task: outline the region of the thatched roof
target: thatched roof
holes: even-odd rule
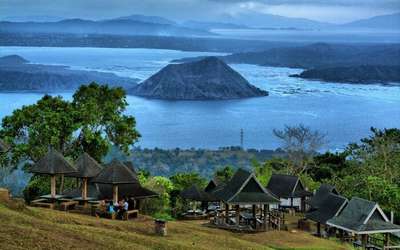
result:
[[[360,198],[354,196],[350,201],[344,209],[336,216],[332,218],[327,221],[327,225],[341,229],[350,232],[358,234],[383,233],[387,233],[400,232],[400,226],[390,223],[388,219],[382,210],[377,203]]]
[[[323,223],[321,224],[326,224],[327,220],[331,219],[332,218],[339,213],[341,209],[345,206],[347,202],[347,198],[331,193],[329,193],[325,195],[323,199],[321,199],[319,203],[318,208],[311,209],[310,211],[306,213],[305,217],[313,221]]]
[[[87,178],[91,178],[95,177],[100,173],[102,169],[101,165],[88,154],[85,152],[78,158],[75,164],[75,168],[78,169],[76,173],[69,174],[67,175],[68,177]]]
[[[141,186],[141,185],[137,183],[135,184],[119,184],[118,187],[118,193],[119,197],[133,197],[137,199],[147,198],[154,197],[158,196],[158,194],[148,189]],[[108,184],[100,184],[99,182],[98,186],[100,194],[100,199],[112,199],[112,185]]]
[[[238,169],[234,175],[229,182],[224,185],[218,186],[212,193],[216,198],[226,203],[237,204],[258,204],[275,203],[280,202],[278,198],[267,190],[259,183],[254,174],[242,169]]]
[[[111,163],[107,164],[105,168],[99,173],[97,177],[94,178],[93,182],[97,183],[108,184],[139,184],[139,182],[136,176],[132,170],[131,170],[125,165],[117,160],[113,160]]]
[[[219,200],[215,198],[212,194],[208,193],[203,190],[198,188],[196,185],[192,185],[192,186],[182,191],[180,194],[181,197],[187,199],[197,201],[216,201]]]
[[[206,192],[211,192],[219,185],[217,180],[214,178],[215,179],[211,179],[207,185],[204,190]]]
[[[0,139],[0,153],[4,153],[8,151],[9,149],[9,147],[4,141]]]
[[[306,191],[298,176],[287,175],[281,174],[273,174],[271,177],[269,182],[267,186],[267,189],[280,198],[299,198],[307,196],[311,196],[313,194],[310,192]]]
[[[118,192],[120,197],[133,197],[137,199],[154,197],[159,195],[158,194],[141,186],[137,184],[119,184],[118,187]],[[103,199],[112,199],[112,185],[110,184],[91,183],[88,184],[88,191],[87,196],[93,198],[100,200]],[[81,188],[77,188],[65,192],[64,195],[69,198],[80,197],[81,195]]]
[[[127,166],[130,170],[132,170],[135,175],[137,175],[137,173],[132,161],[126,161],[122,163]]]
[[[74,173],[78,171],[62,156],[62,154],[55,150],[51,148],[48,152],[47,154],[34,164],[30,171],[30,172],[40,174],[47,174],[51,175],[60,174],[65,174]]]
[[[333,194],[339,195],[337,194],[339,194],[335,187],[331,185],[327,184],[322,184],[311,199],[311,200],[307,202],[312,208],[318,208],[320,204],[320,203],[324,201],[328,195]]]

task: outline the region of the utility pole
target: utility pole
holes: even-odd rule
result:
[[[243,129],[241,129],[240,134],[240,146],[242,150],[244,147],[244,133]]]

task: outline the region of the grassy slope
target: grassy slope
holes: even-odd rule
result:
[[[212,249],[333,249],[350,249],[346,246],[334,241],[319,239],[302,232],[293,233],[289,232],[277,231],[255,234],[239,234],[210,228],[200,225],[205,222],[168,222],[168,237],[158,237],[153,234],[153,221],[149,218],[142,215],[139,219],[128,221],[113,221],[105,219],[98,219],[89,216],[37,208],[26,208],[22,206],[0,204],[0,249],[75,249],[79,248],[92,249]]]

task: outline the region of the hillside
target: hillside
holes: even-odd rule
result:
[[[153,235],[153,221],[150,217],[141,216],[137,219],[129,221],[113,221],[105,219],[99,219],[85,215],[76,214],[38,208],[26,208],[22,205],[10,204],[6,205],[0,203],[0,240],[2,249],[84,249],[208,249],[277,249],[340,250],[351,249],[334,241],[320,239],[303,232],[294,233],[283,231],[276,231],[254,234],[240,234],[206,227],[201,225],[204,221],[192,222],[188,221],[184,222],[177,221],[168,223],[168,237],[161,237]]]
[[[334,82],[363,83],[381,83],[400,82],[400,66],[390,66],[368,65],[363,65],[359,66],[339,67],[305,70],[300,74],[296,75],[292,75],[292,77],[297,77],[307,79],[321,80],[325,81]]]
[[[178,26],[173,24],[157,23],[153,21],[146,22],[147,19],[143,17],[139,20],[139,16],[133,17],[125,17],[121,19],[115,19],[96,21],[80,19],[66,19],[56,22],[12,22],[4,21],[0,22],[0,32],[9,33],[24,33],[55,34],[98,34],[121,35],[145,35],[168,36],[207,36],[213,34],[206,31],[192,29]]]
[[[152,76],[148,79],[134,87],[129,92],[135,95],[149,98],[173,100],[216,100],[235,99],[252,97],[267,96],[268,92],[260,89],[252,85],[242,76],[222,61],[214,57],[208,57],[199,61],[179,64],[172,64],[168,65]]]
[[[94,81],[103,84],[107,83],[113,86],[119,86],[128,88],[134,84],[136,84],[136,79],[124,77],[120,77],[112,73],[107,73],[94,71],[72,70],[69,68],[64,66],[60,66],[36,64],[30,64],[29,61],[17,55],[9,55],[11,56],[0,57],[0,91],[40,91],[45,92],[52,91],[73,90],[77,88],[82,84],[89,83]]]
[[[400,44],[365,45],[316,43],[305,46],[287,47],[282,46],[278,48],[272,48],[264,51],[260,51],[239,53],[234,53],[230,55],[218,57],[227,63],[239,63],[254,64],[262,66],[283,67],[301,68],[308,69],[322,67],[342,66],[365,65],[400,65]],[[198,60],[202,58],[184,58],[173,62],[185,62]]]
[[[342,25],[342,27],[347,28],[353,28],[370,29],[391,30],[400,30],[400,13],[393,13],[395,14],[377,16],[370,18],[359,20]]]

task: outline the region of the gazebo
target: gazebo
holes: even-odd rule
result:
[[[266,230],[268,213],[270,204],[276,203],[280,202],[278,198],[263,187],[259,182],[253,173],[251,173],[243,169],[238,169],[232,178],[224,185],[218,186],[212,193],[216,198],[225,204],[225,213],[224,218],[225,222],[222,224],[217,215],[217,226],[228,229],[250,231],[256,231],[260,228],[257,227],[257,222],[263,225],[262,230]],[[241,208],[245,207],[252,207],[252,213],[241,213]],[[235,207],[234,218],[231,218],[229,209],[230,205]],[[257,206],[261,206],[259,210],[263,212],[258,219],[256,212]],[[241,219],[245,222],[244,225],[240,223]],[[249,221],[253,221],[253,226],[250,225]]]
[[[206,202],[219,201],[211,194],[206,192],[201,189],[199,189],[196,185],[192,185],[192,186],[182,191],[181,190],[180,196],[185,199],[202,202]]]
[[[319,204],[324,201],[328,195],[333,194],[339,195],[339,193],[335,187],[331,185],[327,184],[321,184],[320,186],[311,199],[306,203],[310,205],[310,210],[314,210],[312,209],[317,208],[321,205]]]
[[[278,174],[273,174],[270,179],[269,184],[268,182],[267,189],[269,190],[278,197],[279,197],[280,201],[279,208],[295,208],[300,211],[305,212],[306,208],[305,204],[306,198],[312,196],[312,193],[306,190],[299,177],[290,175]]]
[[[306,219],[308,219],[317,223],[317,235],[320,236],[321,234],[321,225],[326,225],[327,221],[340,213],[344,206],[347,204],[348,200],[344,197],[337,194],[331,193],[326,193],[323,197],[320,191],[316,193],[321,195],[317,195],[312,198],[311,202],[313,205],[309,211],[305,215]]]
[[[102,169],[101,165],[88,154],[85,152],[78,158],[75,164],[77,171],[78,172],[74,173],[66,175],[66,176],[71,177],[80,178],[82,179],[81,192],[81,196],[73,197],[74,198],[80,200],[84,202],[88,200],[88,181],[93,178],[97,176],[101,171]]]
[[[47,198],[54,199],[52,200],[59,198],[56,194],[56,176],[59,175],[70,174],[75,173],[78,171],[61,155],[62,154],[51,148],[50,148],[47,154],[37,162],[33,166],[30,171],[30,172],[41,175],[49,175],[51,179],[51,195]]]
[[[359,234],[361,237],[361,243],[359,244],[362,248],[366,248],[369,245],[374,245],[373,242],[369,241],[369,236],[373,234],[385,234],[385,239],[384,246],[390,246],[390,233],[400,233],[400,225],[396,225],[390,222],[380,207],[377,203],[356,197],[353,197],[347,205],[335,216],[327,221],[327,225],[349,233],[356,238]],[[400,246],[396,246],[397,249]]]
[[[118,202],[118,189],[120,185],[127,184],[135,184],[140,186],[139,182],[134,172],[125,165],[117,160],[114,160],[105,167],[92,182],[95,183],[108,185],[112,185],[112,198],[114,202]]]

